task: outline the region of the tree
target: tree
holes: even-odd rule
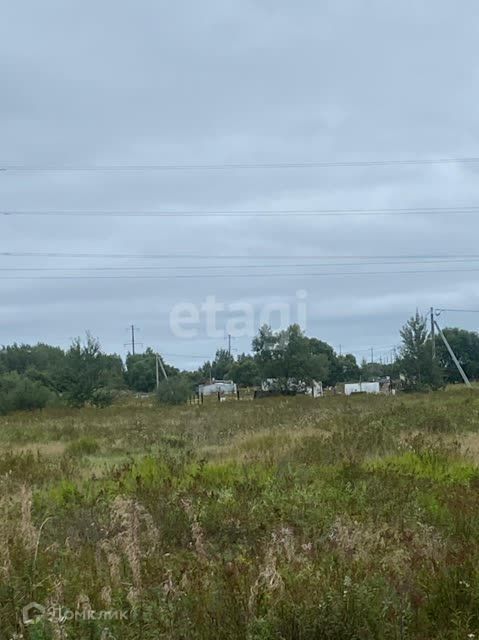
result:
[[[61,348],[55,347],[40,343],[33,346],[25,344],[20,345],[14,344],[0,349],[0,373],[8,373],[15,372],[22,375],[26,375],[29,379],[38,381],[45,386],[56,391],[61,391],[61,372],[64,366],[65,358],[65,353]]]
[[[479,379],[479,335],[478,333],[457,328],[445,328],[443,332],[466,374],[471,379]],[[436,351],[438,360],[444,371],[445,380],[450,383],[458,382],[462,382],[462,378],[458,370],[440,337],[436,337]]]
[[[6,374],[0,375],[0,415],[13,411],[22,410],[31,410],[43,408],[55,400],[55,395],[46,387],[39,382],[33,381],[22,375],[16,372],[11,372]]]
[[[416,311],[416,314],[410,318],[400,331],[401,338],[403,343],[401,349],[401,360],[400,365],[402,372],[405,376],[407,390],[424,390],[428,388],[439,388],[442,383],[442,375],[437,360],[433,360],[432,353],[431,342],[428,337],[427,320]]]
[[[229,372],[229,376],[239,387],[255,386],[259,386],[261,382],[261,378],[258,365],[254,358],[251,355],[241,354],[232,366]]]
[[[125,377],[128,387],[135,391],[145,393],[152,392],[156,387],[156,354],[151,348],[147,348],[145,352],[141,354],[128,354],[126,361],[126,370]],[[164,365],[168,378],[179,374],[179,370],[166,364]]]
[[[63,379],[67,401],[71,406],[80,407],[88,403],[97,404],[96,399],[101,398],[99,403],[103,406],[111,402],[111,394],[108,402],[106,392],[108,388],[108,370],[105,366],[105,357],[102,353],[100,343],[88,333],[84,345],[80,338],[75,339],[66,355]]]
[[[349,382],[358,381],[360,374],[360,370],[355,357],[353,354],[344,354],[336,357],[335,368],[336,366],[336,382]]]
[[[234,363],[234,358],[227,350],[223,349],[219,349],[216,353],[215,358],[211,366],[212,373],[212,377],[217,380],[221,380],[230,377],[230,370]]]
[[[163,404],[176,405],[185,404],[187,401],[191,394],[191,389],[187,379],[184,376],[180,375],[172,378],[162,380],[159,385],[157,393],[158,401]]]
[[[384,377],[384,376],[388,375],[389,365],[383,364],[379,362],[366,362],[364,359],[361,364],[360,373],[362,380],[372,380]]]
[[[330,364],[327,354],[318,351],[316,342],[305,336],[298,325],[294,324],[283,331],[275,333],[267,326],[263,326],[253,341],[253,349],[262,379],[275,379],[280,389],[285,390],[293,390],[305,385],[311,385],[313,380],[320,381],[324,380],[328,375]]]

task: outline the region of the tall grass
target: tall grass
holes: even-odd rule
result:
[[[147,402],[125,402],[100,411],[58,409],[0,417],[0,630],[6,638],[135,639],[267,640],[436,638],[440,640],[479,637],[479,478],[473,445],[479,425],[479,395],[454,390],[422,396],[306,399],[297,398],[160,408]],[[41,619],[25,626],[21,608],[30,602],[64,607],[77,619]],[[94,619],[97,611],[118,612],[110,619]]]

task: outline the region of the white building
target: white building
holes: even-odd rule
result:
[[[381,390],[380,387],[380,382],[361,382],[357,383],[346,383],[344,387],[344,391],[347,396],[357,393],[379,394]]]
[[[237,385],[232,381],[226,380],[213,380],[212,382],[200,385],[199,384],[198,391],[199,394],[205,396],[217,395],[219,392],[221,396],[228,395],[232,395],[237,393]]]
[[[308,395],[314,397],[321,397],[324,395],[322,382],[313,381],[312,386],[302,382],[297,383],[292,380],[288,380],[287,388],[291,391],[295,391],[298,395]],[[274,391],[280,389],[277,380],[271,378],[263,381],[261,385],[262,391]]]

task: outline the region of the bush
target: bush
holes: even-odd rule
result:
[[[46,387],[39,382],[30,379],[14,372],[0,376],[0,414],[5,414],[13,411],[22,410],[31,410],[43,408],[54,401],[55,395]]]
[[[158,401],[163,404],[178,405],[186,403],[191,394],[190,386],[186,380],[180,376],[176,376],[162,381],[158,387],[157,394]]]
[[[91,398],[91,404],[98,408],[105,408],[109,406],[113,403],[114,397],[114,393],[110,390],[106,388],[99,388],[94,391]]]
[[[90,455],[97,453],[99,449],[99,444],[93,437],[86,436],[72,442],[67,446],[66,450],[66,454],[75,457],[80,457]]]

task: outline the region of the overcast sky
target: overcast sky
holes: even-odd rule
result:
[[[295,163],[479,157],[479,17],[476,0],[421,2],[417,0],[299,0],[112,1],[19,0],[2,4],[0,31],[0,164],[52,170],[0,172],[0,211],[59,212],[258,211],[479,206],[479,163],[274,169],[198,169],[163,171],[58,171],[59,167],[166,164]],[[354,256],[478,254],[479,213],[443,215],[228,217],[134,217],[0,216],[0,252],[117,254],[121,257],[0,256],[0,343],[45,341],[67,347],[72,337],[91,331],[107,350],[125,354],[129,323],[139,326],[137,340],[167,353],[166,360],[181,367],[194,367],[227,343],[222,337],[208,335],[201,313],[198,338],[175,337],[168,321],[174,305],[187,302],[200,306],[209,295],[226,305],[251,302],[258,320],[265,305],[277,301],[295,305],[297,290],[307,291],[307,332],[362,357],[372,345],[384,359],[399,340],[398,329],[417,308],[479,309],[478,262],[358,266]],[[440,321],[472,329],[479,328],[479,314],[446,314]],[[145,254],[197,254],[203,258],[145,258]],[[250,335],[232,341],[235,350],[250,350]],[[219,315],[220,332],[234,312]],[[427,270],[431,273],[401,274],[386,271]],[[251,256],[246,260],[217,258],[230,255]],[[345,275],[310,276],[321,271]],[[86,266],[112,269],[85,272]],[[234,275],[212,279],[207,273]],[[263,256],[286,256],[274,261]]]

